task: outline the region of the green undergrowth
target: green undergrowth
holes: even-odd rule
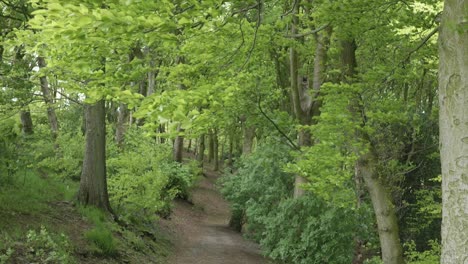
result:
[[[0,264],[15,263],[81,263],[84,257],[85,263],[114,263],[118,260],[124,259],[129,263],[146,263],[161,260],[168,255],[170,246],[168,240],[155,228],[154,223],[120,225],[113,221],[112,217],[93,207],[85,207],[74,205],[74,200],[78,186],[77,182],[52,176],[46,177],[32,170],[20,170],[7,181],[3,180],[0,186]],[[59,215],[65,212],[67,215]]]
[[[60,200],[70,201],[74,197],[77,186],[76,182],[43,177],[33,170],[21,170],[7,184],[0,185],[0,214],[5,214],[13,216],[18,214],[34,216],[47,212],[51,209],[49,205],[50,202]],[[10,217],[5,216],[0,218],[0,226],[2,229],[12,227],[12,222],[3,222]]]

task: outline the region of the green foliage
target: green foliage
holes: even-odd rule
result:
[[[108,156],[108,187],[111,203],[116,212],[122,217],[122,220],[132,222],[139,222],[154,219],[159,214],[165,216],[169,215],[171,202],[176,196],[187,198],[190,187],[194,184],[196,177],[193,164],[189,166],[176,163],[171,160],[171,151],[170,146],[166,145],[157,144],[154,139],[141,135],[141,130],[133,128],[127,131],[125,143],[123,147],[123,151],[118,150],[116,145],[109,141]]]
[[[70,253],[72,250],[68,237],[63,234],[60,235],[51,233],[43,226],[41,226],[40,231],[30,230],[27,232],[26,239],[22,238],[15,242],[10,238],[0,244],[0,263],[10,263],[9,260],[13,260],[30,263],[62,263],[66,264],[75,262]]]
[[[92,243],[96,248],[100,254],[107,256],[113,256],[117,253],[117,249],[115,240],[114,240],[112,232],[108,229],[101,225],[99,225],[86,232],[85,235],[86,239]]]
[[[351,263],[354,249],[353,240],[357,234],[356,226],[357,228],[358,218],[356,214],[350,210],[326,205],[326,203],[315,198],[306,196],[296,199],[288,199],[283,201],[271,216],[267,218],[264,236],[260,242],[267,255],[273,259],[286,263],[315,264],[328,263]]]
[[[93,249],[99,254],[107,256],[114,256],[117,252],[117,247],[116,242],[113,236],[111,223],[108,220],[108,216],[103,212],[97,208],[89,206],[87,207],[79,207],[80,213],[92,222],[94,226],[91,230],[86,231],[84,235],[87,240],[92,243]]]
[[[35,213],[47,208],[47,203],[55,199],[60,199],[65,197],[70,198],[74,192],[75,184],[67,182],[60,182],[54,179],[46,179],[42,177],[37,173],[29,169],[21,170],[16,173],[11,184],[7,186],[0,186],[0,210],[2,211],[24,213]]]
[[[42,138],[35,141],[32,145],[34,151],[35,159],[37,162],[34,167],[38,168],[44,172],[53,176],[63,179],[79,180],[81,175],[81,171],[84,149],[83,147],[84,143],[84,137],[81,133],[64,131],[63,133],[59,133],[55,142],[47,139],[46,135]]]
[[[223,194],[230,203],[234,214],[241,218],[245,223],[247,235],[260,242],[265,254],[275,260],[285,263],[349,263],[352,259],[354,247],[353,240],[358,234],[368,241],[376,241],[372,235],[373,229],[369,227],[372,220],[372,212],[368,206],[363,206],[360,211],[334,206],[319,198],[307,196],[299,199],[292,199],[293,175],[284,172],[283,167],[293,159],[288,154],[288,147],[274,144],[273,139],[259,145],[256,151],[250,155],[242,158],[237,165],[237,171],[233,174],[226,174],[221,180]]]
[[[404,244],[405,250],[405,255],[408,264],[436,264],[440,263],[441,250],[441,246],[439,242],[434,240],[429,240],[430,249],[422,252],[417,251],[415,242],[411,241]]]
[[[266,223],[266,217],[276,209],[281,200],[288,198],[292,194],[293,180],[292,175],[283,172],[282,168],[291,158],[288,154],[288,147],[272,143],[276,140],[273,137],[271,140],[259,145],[256,151],[251,155],[243,158],[236,164],[237,170],[234,174],[225,174],[220,180],[222,187],[221,192],[230,203],[233,213],[241,217],[245,215],[247,218],[247,223],[246,227],[250,236],[259,241],[262,235],[265,231]]]

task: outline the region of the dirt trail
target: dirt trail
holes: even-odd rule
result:
[[[259,248],[256,244],[246,240],[238,233],[228,228],[228,223],[230,215],[229,207],[217,190],[214,184],[218,175],[214,171],[207,170],[204,174],[208,177],[203,177],[198,186],[192,192],[194,206],[184,201],[176,201],[174,210],[170,220],[161,220],[161,225],[169,230],[173,233],[175,249],[173,256],[169,258],[168,263],[171,264],[256,264],[269,263],[266,259],[261,256]]]

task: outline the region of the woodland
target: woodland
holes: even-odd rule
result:
[[[226,226],[243,234],[246,242],[256,244],[268,263],[315,264],[437,264],[468,264],[468,2],[463,0],[137,0],[0,0],[0,263],[166,263],[174,253],[171,232],[165,232],[161,221],[177,221],[176,204],[183,204],[201,212],[193,193],[214,172],[213,185],[230,205]],[[246,263],[234,258],[216,263]],[[188,263],[212,263],[199,258]]]

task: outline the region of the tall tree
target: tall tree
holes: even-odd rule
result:
[[[46,75],[42,75],[41,77],[40,75],[40,85],[43,96],[44,101],[47,107],[47,114],[52,134],[55,139],[58,135],[59,125],[55,110],[53,106],[53,101],[52,94],[50,91],[49,83]],[[37,59],[37,63],[39,67],[40,68],[44,68],[46,67],[46,63],[44,58],[42,57],[38,57]]]
[[[467,18],[468,2],[463,0],[445,0],[445,4],[440,31],[439,44],[439,54],[440,58],[439,71],[439,98],[440,110],[439,114],[440,134],[440,148],[442,171],[442,251],[441,264],[468,263],[468,211],[467,207],[468,201],[468,99],[468,37]]]
[[[105,117],[105,103],[103,99],[94,104],[85,106],[85,114],[86,130],[85,135],[86,139],[84,159],[79,191],[78,198],[79,202],[85,205],[93,205],[106,211],[111,212],[111,209],[108,196],[106,173],[106,158],[105,151],[106,139],[105,132],[106,128]]]

